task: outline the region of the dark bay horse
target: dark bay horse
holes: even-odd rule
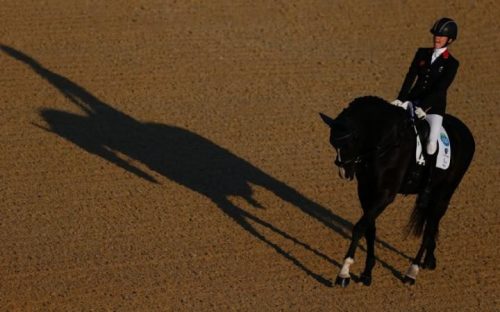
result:
[[[411,284],[415,282],[419,268],[436,269],[435,249],[439,223],[446,211],[452,196],[461,181],[471,162],[475,149],[475,142],[469,129],[458,119],[450,115],[445,115],[443,124],[448,134],[453,151],[449,168],[445,170],[434,168],[433,164],[421,170],[422,174],[410,179],[411,174],[415,172],[416,163],[415,154],[416,142],[414,124],[406,111],[390,104],[381,98],[368,96],[355,99],[334,119],[322,114],[322,119],[331,127],[330,142],[337,154],[335,163],[338,167],[341,177],[351,180],[356,177],[358,184],[358,195],[364,213],[352,230],[352,240],[344,260],[344,264],[337,277],[336,284],[346,287],[350,280],[349,267],[354,261],[354,255],[360,239],[365,236],[367,244],[367,252],[365,268],[360,277],[361,282],[366,285],[371,285],[371,273],[375,263],[374,245],[376,234],[375,220],[394,199],[398,193],[409,194],[419,194],[407,230],[418,236],[423,236],[421,245],[403,280]]]

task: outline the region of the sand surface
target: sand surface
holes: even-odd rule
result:
[[[55,1],[3,1],[0,10],[0,179],[0,310],[13,311],[227,311],[496,311],[500,310],[499,221],[500,158],[499,145],[500,1],[375,1]],[[398,197],[377,221],[377,260],[371,288],[353,282],[347,289],[331,287],[349,243],[350,227],[361,215],[354,182],[341,182],[332,163],[334,154],[328,143],[328,130],[319,118],[318,111],[335,116],[356,96],[373,95],[394,100],[416,48],[431,44],[430,25],[440,15],[457,19],[461,33],[450,51],[462,64],[448,95],[448,112],[462,119],[473,131],[477,146],[476,155],[441,224],[436,271],[422,271],[415,286],[403,285],[399,278],[416,252],[420,242],[403,234],[415,197]],[[352,273],[359,275],[363,267],[365,252],[359,249]]]

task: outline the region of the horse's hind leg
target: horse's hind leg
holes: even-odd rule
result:
[[[422,263],[422,268],[434,270],[436,266],[436,260],[434,255],[434,251],[436,246],[436,240],[438,232],[440,220],[444,215],[449,203],[449,198],[433,198],[432,202],[436,202],[437,204],[431,205],[427,208],[429,212],[426,221],[421,245],[411,265],[405,275],[404,281],[411,284],[414,284],[421,264]],[[424,262],[421,262],[425,254]],[[435,194],[440,192],[434,192]]]
[[[434,270],[436,267],[436,259],[434,253],[436,246],[436,242],[439,231],[439,224],[447,209],[449,204],[449,199],[443,199],[438,202],[431,216],[432,221],[430,222],[429,237],[430,237],[428,243],[426,247],[426,251],[423,263],[422,264],[422,268],[427,269]]]

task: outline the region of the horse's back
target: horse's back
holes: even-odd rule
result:
[[[452,115],[446,114],[443,121],[443,124],[449,136],[452,148],[451,164],[452,170],[458,174],[460,179],[462,178],[469,166],[472,160],[475,150],[475,140],[469,128],[460,120]]]
[[[475,141],[471,131],[461,120],[457,118],[452,115],[446,114],[443,122],[445,128],[451,137],[450,139],[454,140],[455,144],[460,146],[460,152],[470,155],[471,160],[475,150]]]

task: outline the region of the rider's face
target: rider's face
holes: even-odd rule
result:
[[[439,48],[443,48],[446,44],[447,43],[449,38],[446,36],[434,36],[434,48],[439,49]]]

